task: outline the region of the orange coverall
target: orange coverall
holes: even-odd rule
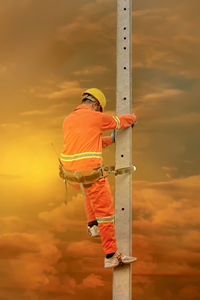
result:
[[[81,104],[69,115],[65,119],[63,124],[64,138],[64,148],[60,158],[65,168],[65,169],[73,171],[83,171],[92,169],[102,165],[102,148],[106,147],[112,143],[112,137],[102,137],[103,130],[118,129],[129,127],[136,121],[136,115],[111,116],[101,112],[94,111],[88,106],[84,104]],[[89,188],[85,188],[86,197],[85,198],[85,205],[88,222],[97,220],[102,242],[102,246],[105,254],[116,252],[117,246],[115,235],[114,220],[114,206],[109,183],[107,178],[102,178],[97,181]]]

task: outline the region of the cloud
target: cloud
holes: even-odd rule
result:
[[[102,74],[108,71],[109,70],[105,67],[100,65],[96,65],[98,66],[93,66],[89,68],[83,69],[85,70],[75,71],[72,73],[75,75],[81,76],[84,75],[100,74]]]
[[[198,184],[200,176],[192,176],[187,178],[173,179],[171,181],[150,183],[146,183],[142,182],[134,187],[134,196],[137,200],[137,204],[145,207],[153,212],[153,210],[157,214],[161,212],[166,212],[166,209],[172,209],[175,214],[176,209],[182,208],[186,214],[189,212],[188,209],[198,208],[198,204],[196,198],[194,197],[194,193],[197,195],[200,191],[199,184]],[[176,222],[180,217],[183,221],[185,216],[182,214],[178,214],[176,219],[171,213],[165,213],[166,217],[171,219],[172,222]],[[190,201],[194,202],[193,203],[193,207],[190,206]],[[164,222],[166,220],[161,218],[161,222]],[[145,188],[140,186],[144,183]]]
[[[174,89],[163,89],[161,90],[153,93],[149,93],[144,96],[143,100],[146,101],[152,101],[153,103],[153,100],[157,100],[161,101],[163,98],[168,100],[172,97],[175,97],[184,93],[182,90]]]
[[[1,275],[4,279],[0,281],[1,297],[7,297],[9,293],[8,290],[11,289],[10,296],[21,297],[27,297],[30,299],[36,299],[41,292],[46,300],[51,295],[56,295],[57,299],[63,299],[67,297],[77,296],[81,293],[85,293],[89,288],[92,283],[92,288],[104,286],[104,282],[101,275],[96,273],[91,273],[91,268],[95,258],[98,262],[98,256],[94,255],[94,248],[91,242],[87,241],[78,242],[73,244],[69,239],[65,241],[59,238],[55,238],[49,231],[42,226],[43,223],[38,224],[35,222],[35,227],[30,228],[30,224],[26,223],[23,219],[14,216],[0,219],[0,224],[6,224],[8,229],[12,232],[4,233],[0,235],[0,246],[1,256],[0,263]],[[19,230],[22,224],[24,224],[23,230],[31,229],[31,233],[19,232],[13,232],[13,229]],[[75,266],[79,266],[80,280],[77,281],[76,270]],[[83,250],[89,247],[91,251],[87,253],[85,258],[83,255]],[[99,246],[94,243],[97,254]],[[74,255],[74,250],[79,251],[79,255]]]
[[[8,258],[15,257],[19,255],[23,255],[24,253],[33,252],[35,251],[35,245],[29,240],[29,236],[25,234],[5,234],[0,237],[0,244],[1,256],[3,259]]]
[[[101,277],[101,276],[95,274],[91,274],[89,275],[85,278],[84,278],[82,282],[78,287],[78,289],[82,289],[91,288],[89,289],[93,288],[102,287],[104,286],[104,283]]]
[[[90,36],[88,35],[94,36],[98,33],[96,32],[100,33],[102,28],[101,29],[101,24],[97,23],[99,22],[88,20],[90,19],[85,16],[79,16],[73,21],[75,22],[66,25],[59,28],[59,32],[58,35],[60,39],[64,39],[65,41],[69,41],[69,43],[73,43],[78,42],[78,43],[86,41],[86,36]],[[80,28],[82,28],[82,33],[83,34],[79,35],[76,33],[80,31]]]
[[[132,13],[133,17],[141,17],[150,15],[151,16],[159,16],[161,14],[168,13],[169,11],[169,9],[167,8],[163,8],[155,9],[157,8],[154,8],[150,9],[144,9],[138,10],[140,9],[135,10],[134,9]]]
[[[57,99],[75,97],[73,96],[81,97],[82,88],[80,86],[78,81],[64,81],[66,82],[62,82],[57,85],[57,90],[54,90],[48,93],[41,94],[37,95],[43,98],[43,97],[49,99]]]
[[[73,196],[73,197],[70,202],[70,199],[68,195],[68,201],[66,206],[63,202],[63,204],[51,210],[45,212],[41,212],[39,215],[39,219],[43,221],[48,224],[53,231],[64,232],[68,231],[70,227],[74,230],[84,222],[85,222],[86,217],[85,216],[84,206],[84,202],[83,198],[81,194],[76,195],[78,196]]]
[[[0,244],[1,252],[3,256],[2,258],[6,259],[7,261],[9,272],[6,271],[6,276],[11,288],[20,288],[26,290],[34,290],[40,287],[46,286],[49,282],[47,274],[55,274],[55,270],[54,266],[60,257],[60,252],[57,247],[51,235],[47,232],[43,232],[43,234],[38,233],[36,234],[20,233],[4,234],[0,236]],[[3,266],[4,261],[1,260],[0,264]],[[1,282],[1,288],[3,288],[3,282]]]
[[[198,236],[198,230],[200,226],[199,217],[200,210],[198,202],[198,195],[200,191],[199,184],[200,176],[192,176],[187,178],[173,179],[166,182],[134,182],[133,195],[134,200],[133,209],[133,249],[135,256],[138,256],[138,261],[134,267],[134,274],[141,274],[200,274],[199,266],[195,262],[199,261],[200,257],[198,250],[200,243]]]
[[[185,300],[189,298],[190,299],[198,299],[200,295],[200,289],[199,287],[192,284],[188,284],[185,286],[179,291],[178,296],[181,299]]]
[[[33,97],[37,99],[34,103],[31,103],[31,109],[25,110],[23,109],[18,113],[21,118],[21,126],[23,126],[24,119],[26,120],[28,127],[35,131],[35,127],[38,127],[38,123],[41,131],[42,127],[46,134],[47,129],[52,134],[52,128],[58,130],[62,133],[62,124],[65,117],[68,114],[79,104],[81,103],[81,95],[83,91],[80,83],[78,80],[64,81],[60,81],[54,78],[54,79],[44,81],[43,84],[38,85],[29,89],[25,91],[28,97]],[[38,122],[35,122],[36,118],[38,119]],[[19,127],[20,126],[20,122],[18,122]]]
[[[59,103],[61,104],[56,104],[49,106],[48,107],[44,109],[36,110],[25,111],[20,113],[21,116],[41,116],[45,115],[54,114],[54,116],[59,109],[63,109],[66,105],[65,103]]]
[[[165,117],[161,117],[161,116],[156,119],[152,120],[152,125],[157,125],[159,124],[160,126],[164,125],[172,126],[176,127],[177,126],[184,128],[186,126],[191,128],[198,125],[200,122],[200,113],[198,112],[190,112],[186,113],[183,113],[179,115],[175,116],[175,115],[169,117],[167,114]]]
[[[172,175],[170,174],[173,174],[177,172],[177,168],[175,167],[171,167],[163,166],[162,169],[165,173],[166,171],[166,177],[171,178],[172,178]]]
[[[183,1],[181,7],[179,1],[168,1],[167,8],[163,7],[159,1],[156,1],[157,8],[151,7],[144,9],[135,10],[133,14],[135,18],[134,22],[135,26],[134,25],[133,45],[135,50],[134,53],[134,66],[164,70],[171,74],[185,76],[190,78],[195,77],[199,77],[199,65],[196,63],[198,54],[200,47],[200,41],[194,33],[199,24],[199,20],[193,17],[194,13],[191,12],[191,8],[193,4]]]
[[[37,227],[35,223],[32,219],[25,219],[21,217],[13,215],[8,216],[0,217],[0,232],[3,236],[3,240],[1,241],[10,241],[11,244],[12,240],[12,233],[16,233],[14,234],[21,233],[25,233],[28,227],[30,231],[31,230],[35,230]],[[1,235],[0,238],[2,237]]]
[[[88,258],[93,256],[95,252],[95,257],[97,258],[102,257],[102,252],[101,248],[99,244],[100,242],[100,238],[92,239],[90,237],[90,240],[84,240],[72,242],[68,245],[67,246],[66,250],[66,254],[70,255],[74,257],[80,256],[79,255],[80,251],[84,257],[84,258]]]
[[[85,214],[82,195],[78,194],[69,201],[68,206],[49,207],[47,211],[40,211],[39,220],[35,220],[34,224],[29,224],[19,217],[1,218],[0,223],[12,232],[0,235],[0,247],[4,260],[0,261],[0,266],[7,283],[7,288],[12,287],[12,291],[18,295],[28,295],[30,299],[38,296],[39,290],[44,295],[56,295],[59,300],[67,296],[74,300],[81,293],[86,297],[88,292],[93,295],[92,290],[102,287],[106,290],[111,279],[111,272],[103,270],[103,260],[104,256],[100,239],[87,238]],[[135,292],[142,296],[141,285],[149,289],[157,286],[151,276],[178,276],[199,274],[197,262],[200,258],[199,253],[199,241],[197,228],[199,223],[198,201],[195,195],[199,195],[199,176],[186,178],[176,179],[165,182],[134,181],[133,228],[133,255],[139,258],[133,266],[133,281],[137,286]],[[1,295],[5,294],[5,283],[1,282]],[[31,229],[31,233],[13,232],[14,227],[16,231]],[[15,292],[19,287],[21,292]],[[171,168],[165,166],[166,171]],[[180,296],[183,293],[180,288]]]
[[[115,40],[114,31],[116,20],[116,13],[114,9],[114,1],[109,1],[111,2],[101,0],[94,3],[87,2],[80,6],[81,13],[71,22],[59,27],[57,33],[58,40],[65,41],[68,45],[73,46],[74,50],[77,50],[80,46],[83,52],[86,47],[88,54],[89,52],[92,59],[93,55],[93,49],[95,49],[95,55],[108,53],[113,55],[113,51],[115,46],[114,41]],[[80,32],[80,27],[81,29],[81,35]],[[109,19],[109,22],[106,21]]]

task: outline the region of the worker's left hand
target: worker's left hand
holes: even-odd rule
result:
[[[115,143],[115,129],[113,130],[111,135],[113,143]]]

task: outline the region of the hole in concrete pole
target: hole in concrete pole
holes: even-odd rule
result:
[[[126,50],[126,47],[124,47],[124,50]]]
[[[126,40],[126,37],[124,37],[124,40]]]
[[[122,99],[126,100],[128,98],[125,97]]]
[[[121,156],[122,157],[124,157],[123,153]]]
[[[123,211],[126,209],[122,208],[122,212]]]
[[[126,30],[126,27],[124,27],[124,30]]]
[[[124,71],[125,70],[128,68],[124,67]]]

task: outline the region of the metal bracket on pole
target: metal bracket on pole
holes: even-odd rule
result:
[[[117,101],[116,110],[118,115],[127,114],[132,112],[132,0],[117,0],[117,96]],[[115,177],[115,222],[116,234],[118,245],[118,250],[127,255],[132,255],[132,176],[131,172],[129,172]],[[113,300],[132,300],[132,274],[131,265],[126,266],[121,266],[114,269],[113,274]],[[132,127],[118,132],[116,138],[116,169],[124,168],[132,166]]]

